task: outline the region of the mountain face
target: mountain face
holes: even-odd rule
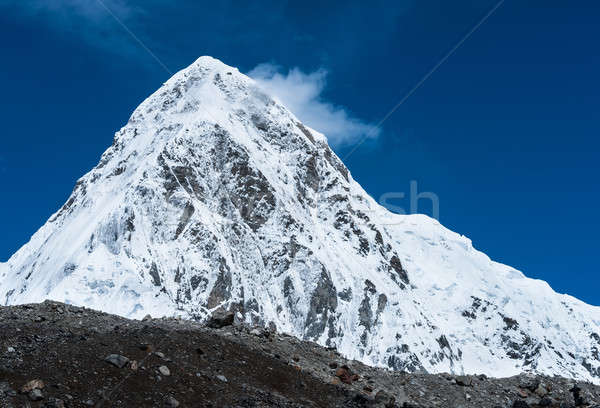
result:
[[[260,90],[254,81],[211,57],[203,57],[176,75],[138,107],[94,169],[80,179],[68,201],[8,262],[0,265],[0,303],[10,305],[51,299],[130,317],[177,315],[201,320],[217,309],[235,309],[238,320],[270,327],[335,348],[350,358],[396,370],[485,374],[502,377],[526,371],[600,381],[600,309],[553,291],[545,282],[532,280],[512,268],[494,262],[473,247],[470,241],[422,215],[394,215],[377,204],[352,178],[345,166],[329,147],[324,136],[300,123],[286,108]]]

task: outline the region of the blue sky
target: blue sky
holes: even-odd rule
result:
[[[419,191],[434,192],[440,199],[440,220],[444,225],[471,238],[475,246],[498,261],[514,266],[532,277],[547,280],[557,290],[600,306],[597,275],[599,174],[600,128],[600,53],[598,48],[600,5],[592,1],[505,1],[491,17],[376,131],[371,129],[497,3],[488,0],[331,2],[238,2],[78,0],[0,0],[0,74],[2,78],[0,166],[0,260],[7,260],[66,200],[78,178],[92,168],[136,106],[171,76],[109,13],[104,5],[147,46],[169,71],[180,70],[202,55],[211,55],[256,77],[280,94],[301,118],[317,129],[327,130],[334,147],[359,182],[376,200],[386,193],[409,193],[410,181],[417,181]],[[372,136],[351,155],[345,157],[366,133]],[[431,214],[431,208],[424,200],[419,210]],[[407,199],[393,203],[408,209]]]

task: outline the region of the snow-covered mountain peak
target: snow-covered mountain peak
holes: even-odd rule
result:
[[[364,192],[327,144],[325,136],[301,124],[295,116],[238,70],[210,57],[201,57],[191,66],[177,73],[137,108],[96,167],[80,179],[68,201],[6,264],[0,264],[0,302],[11,304],[53,299],[132,317],[175,315],[202,319],[218,308],[237,310],[239,318],[338,348],[349,357],[399,370],[420,370],[509,375],[524,371],[558,374],[597,381],[600,376],[600,310],[570,297],[557,294],[544,282],[528,279],[512,268],[494,262],[473,248],[469,240],[442,227],[438,222],[422,215],[403,216],[389,213]]]

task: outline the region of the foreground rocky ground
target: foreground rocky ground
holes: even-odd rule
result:
[[[52,302],[42,304],[0,308],[0,408],[17,407],[293,407],[307,406],[330,407],[592,407],[600,403],[600,387],[561,378],[522,376],[504,379],[493,379],[477,376],[407,374],[372,368],[343,358],[337,352],[281,334],[235,324],[229,315],[220,316],[207,327],[191,322],[172,319],[150,319],[134,321],[90,310]]]

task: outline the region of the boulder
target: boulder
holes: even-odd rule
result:
[[[207,323],[207,326],[211,328],[221,328],[233,325],[234,321],[234,313],[230,311],[216,311],[212,313],[212,314]]]
[[[118,368],[123,368],[128,364],[130,360],[126,357],[121,355],[116,354],[112,354],[107,356],[104,360],[105,361]]]

